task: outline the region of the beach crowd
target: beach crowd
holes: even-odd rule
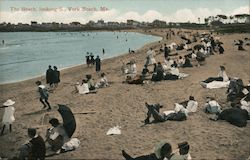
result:
[[[158,83],[160,81],[183,81],[187,76],[193,76],[179,71],[185,68],[199,67],[207,65],[206,59],[216,54],[219,55],[227,54],[219,35],[212,32],[176,31],[170,29],[163,32],[163,37],[168,43],[161,44],[160,48],[149,47],[145,54],[144,62],[141,71],[138,70],[136,59],[131,58],[128,62],[122,62],[121,67],[121,72],[124,77],[123,84],[140,85],[145,85]],[[227,88],[227,108],[222,108],[215,96],[207,96],[204,104],[200,104],[193,95],[188,95],[187,99],[180,102],[175,102],[172,110],[161,112],[160,109],[164,106],[157,102],[154,104],[149,104],[145,101],[147,112],[143,121],[143,125],[155,124],[168,121],[186,121],[189,117],[196,113],[199,108],[202,108],[204,112],[208,114],[208,120],[215,121],[224,120],[238,127],[245,127],[250,119],[250,84],[243,84],[242,80],[234,75],[227,75],[225,66],[221,64],[218,68],[219,72],[217,76],[212,75],[204,80],[200,78],[200,85],[205,89]],[[20,147],[20,153],[17,159],[45,159],[49,150],[56,154],[58,154],[76,149],[81,142],[76,138],[72,138],[76,125],[74,121],[74,116],[67,106],[56,105],[56,110],[58,110],[64,119],[62,124],[57,118],[50,119],[49,123],[51,126],[47,131],[46,137],[41,137],[35,128],[28,128],[27,133],[30,138],[29,142]],[[88,52],[86,56],[86,61],[87,67],[95,66],[95,71],[99,78],[96,82],[93,78],[91,74],[86,74],[83,79],[73,84],[73,89],[72,94],[94,94],[98,97],[98,90],[108,87],[112,87],[112,83],[108,81],[108,74],[101,70],[101,59],[97,55],[95,59],[93,54]],[[131,156],[124,150],[121,151],[123,158],[127,160],[192,160],[189,150],[193,147],[186,141],[178,143],[178,150],[173,150],[170,142],[162,142],[156,147],[155,152],[147,155],[141,155],[135,158]],[[45,75],[47,85],[43,85],[41,81],[36,82],[39,99],[45,109],[49,112],[52,110],[53,102],[49,102],[50,91],[55,90],[60,87],[60,73],[55,65],[53,68],[49,65]],[[6,131],[6,127],[9,126],[9,132],[12,132],[12,124],[15,120],[14,115],[15,109],[13,100],[9,99],[0,107],[5,109],[2,121],[3,125],[1,132],[2,137]],[[239,51],[245,50],[244,43],[247,43],[248,39],[235,40],[233,45],[238,46]],[[181,43],[170,42],[173,37],[178,37],[181,41]],[[66,111],[71,116],[66,116],[70,121],[66,125],[65,116]],[[156,56],[161,56],[160,61],[156,61]],[[102,48],[102,55],[106,51]],[[185,54],[179,54],[180,51],[185,52]],[[136,54],[136,50],[134,52],[130,54]]]

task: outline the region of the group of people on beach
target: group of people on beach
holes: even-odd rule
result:
[[[51,65],[49,65],[47,70],[46,73],[46,83],[49,84],[50,87],[55,87],[55,89],[58,85],[59,82],[60,84],[60,71],[56,69],[58,68],[55,66],[53,66],[53,70]]]
[[[224,49],[222,45],[223,43],[219,41],[219,37],[214,37],[207,33],[199,34],[198,32],[189,36],[193,37],[191,39],[185,38],[188,37],[180,32],[179,31],[177,35],[185,42],[179,44],[171,43],[170,45],[164,44],[164,48],[161,44],[161,49],[156,51],[160,54],[163,52],[164,56],[164,62],[157,62],[155,58],[156,52],[151,46],[146,54],[146,61],[143,68],[142,73],[138,75],[134,59],[130,61],[127,66],[123,65],[126,64],[123,62],[122,72],[128,74],[126,81],[131,84],[143,84],[145,79],[148,75],[148,73],[152,73],[151,81],[172,80],[182,79],[188,76],[188,75],[184,73],[180,73],[179,68],[183,68],[204,65],[205,63],[205,59],[211,55],[213,55],[218,52],[220,54],[224,54]],[[185,49],[188,53],[183,56],[178,54],[177,52]],[[202,44],[196,44],[191,48],[187,45],[191,45],[192,43],[196,43],[200,37]],[[154,66],[152,71],[149,70],[149,66]],[[172,53],[175,52],[177,53]]]
[[[101,68],[101,60],[98,54],[95,59],[94,56],[91,52],[90,55],[88,51],[87,54],[85,58],[86,58],[86,63],[88,67],[93,66],[95,65],[96,67],[96,72],[100,72]],[[105,54],[105,50],[104,49],[102,50],[103,54]]]
[[[171,45],[164,44],[157,53],[163,53],[164,57],[163,62],[157,62],[155,58],[156,53],[152,46],[146,53],[146,60],[142,72],[138,74],[136,62],[133,58],[127,63],[123,62],[122,71],[126,76],[126,83],[131,84],[144,84],[146,79],[155,82],[163,80],[175,80],[184,78],[189,75],[179,72],[179,68],[191,67],[196,66],[204,65],[205,59],[219,51],[219,55],[224,53],[224,49],[221,42],[210,34],[193,34],[191,39],[189,39],[179,31],[177,35],[186,41],[184,45],[172,43]],[[209,77],[205,80],[201,81],[201,85],[206,88],[213,82],[228,82],[227,102],[231,102],[231,107],[224,110],[214,97],[208,96],[203,107],[206,113],[216,115],[210,120],[225,120],[239,127],[245,127],[250,116],[250,85],[243,85],[242,80],[228,77],[225,66],[220,66],[220,71],[217,77]],[[56,118],[52,118],[49,122],[52,126],[47,130],[46,141],[37,133],[36,128],[29,128],[27,131],[31,140],[20,148],[20,152],[19,159],[24,159],[28,157],[31,159],[45,159],[46,149],[45,144],[48,143],[54,152],[63,152],[63,146],[70,140],[70,136],[65,129],[64,125]],[[187,101],[174,103],[174,109],[161,113],[159,109],[164,107],[160,104],[151,104],[145,103],[147,110],[146,117],[143,123],[146,125],[154,123],[169,121],[183,121],[198,110],[198,103],[195,97],[190,95]],[[135,159],[140,160],[192,160],[189,151],[190,147],[188,142],[178,143],[178,150],[173,152],[171,144],[167,142],[163,142],[154,153],[134,158],[129,155],[126,151],[122,150],[123,157],[127,160],[131,160]],[[105,73],[101,73],[99,81],[95,83],[91,74],[87,74],[81,82],[75,85],[75,92],[80,94],[95,93],[97,89],[110,86]],[[1,131],[2,136],[7,125],[11,133],[12,129],[12,124],[15,120],[14,115],[15,110],[14,106],[15,102],[9,98],[3,105],[4,110],[3,123],[3,127]],[[45,109],[51,110],[52,108],[49,102],[49,93],[47,88],[40,80],[35,83],[38,87],[39,99]],[[46,72],[46,83],[51,87],[57,87],[60,80],[60,73],[55,65],[52,70],[51,65]],[[96,65],[97,74],[101,69],[101,61],[98,55],[95,60],[92,53],[87,53],[86,60],[87,66]],[[172,52],[185,49],[188,53],[183,56]],[[192,48],[187,47],[192,43],[196,43],[200,37],[202,44],[196,45]],[[172,35],[176,35],[174,31],[170,30],[166,36],[169,40]],[[151,78],[147,78],[151,73]],[[150,66],[153,66],[150,72]],[[103,54],[106,52],[103,49]],[[153,117],[152,121],[149,120]],[[174,56],[176,58],[170,58]]]
[[[147,80],[155,81],[153,82],[164,80],[175,80],[189,76],[186,74],[180,73],[178,68],[183,67],[183,68],[188,67],[199,66],[204,64],[206,58],[216,53],[223,54],[224,52],[223,43],[219,41],[220,37],[215,37],[208,33],[199,34],[197,33],[194,34],[192,39],[190,40],[180,32],[177,32],[179,36],[187,42],[183,45],[191,44],[197,42],[197,39],[201,39],[202,44],[195,44],[192,50],[188,46],[181,48],[182,44],[177,44],[173,43],[169,45],[164,44],[164,49],[160,49],[159,53],[164,52],[164,63],[156,62],[155,58],[156,54],[152,47],[147,51],[146,56],[146,61],[143,68],[141,74],[137,74],[137,68],[134,60],[131,60],[127,65],[123,62],[122,70],[124,74],[127,74],[125,82],[129,84],[144,84],[146,79]],[[206,113],[215,113],[217,118],[211,118],[215,120],[219,119],[228,121],[233,124],[237,126],[242,127],[246,126],[247,121],[250,117],[249,87],[250,85],[244,86],[241,80],[237,80],[228,77],[225,66],[220,66],[220,71],[217,77],[209,77],[199,83],[205,88],[218,88],[227,87],[232,88],[233,85],[235,90],[231,93],[228,93],[228,101],[235,101],[239,97],[241,101],[237,101],[236,106],[233,102],[233,109],[229,108],[229,109],[224,110],[218,105],[214,105],[214,104],[218,104],[213,97],[208,97],[207,102],[204,109]],[[145,125],[149,123],[149,119],[152,115],[154,119],[153,122],[162,122],[168,120],[186,120],[188,111],[188,104],[184,105],[176,103],[175,109],[167,113],[169,114],[161,114],[159,110],[162,106],[156,105],[158,104],[153,105],[145,104],[148,110],[147,117],[145,121]],[[178,53],[170,54],[175,50],[177,51],[185,49],[188,51],[191,51],[191,53],[186,54],[184,60]],[[232,111],[239,113],[237,116],[231,116]],[[169,58],[173,56],[179,56],[179,59]],[[152,72],[152,78],[145,78]],[[149,70],[149,66],[154,66],[152,71]],[[195,107],[195,112],[198,106]],[[195,100],[193,98],[188,100]],[[244,90],[245,94],[241,91]],[[238,97],[234,95],[239,95]],[[211,106],[211,104],[215,106]]]

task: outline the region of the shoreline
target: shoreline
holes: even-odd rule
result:
[[[2,83],[1,82],[0,87],[6,85],[12,85],[16,83],[22,83],[26,81],[31,81],[35,80],[40,79],[44,80],[46,78],[45,75],[46,74],[42,74],[40,75],[35,76],[22,80],[18,80],[14,82],[10,82]],[[161,37],[162,39],[158,41],[154,41],[149,43],[144,44],[143,46],[136,50],[138,51],[142,49],[146,46],[150,45],[150,44],[158,42],[163,40],[163,38],[164,37],[156,34],[147,34],[147,33],[134,30],[130,31],[122,30],[117,32],[131,32],[143,34],[148,35],[154,36]],[[62,73],[65,72],[67,72],[67,70],[71,70],[75,68],[81,67],[81,66],[85,68],[86,67],[87,69],[87,66],[84,62],[83,64],[79,64],[68,67],[64,67],[64,68],[58,70]],[[131,53],[125,52],[127,53],[121,53],[121,55],[119,55],[112,57],[104,59],[101,61],[103,66],[103,63],[107,63],[105,61],[109,60],[113,60],[119,57],[120,56],[125,56],[130,54]],[[113,31],[104,30],[100,31],[100,30],[97,32],[111,32]],[[133,53],[131,54],[136,54],[137,53]],[[43,72],[45,73],[47,71]]]

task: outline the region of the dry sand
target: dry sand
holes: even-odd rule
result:
[[[210,76],[216,76],[220,65],[225,65],[229,76],[242,78],[245,85],[250,79],[249,68],[250,56],[249,52],[250,48],[246,46],[247,51],[239,51],[232,44],[234,39],[238,39],[246,37],[250,38],[250,34],[225,34],[220,36],[225,48],[225,54],[210,56],[206,61],[205,66],[190,68],[180,69],[181,72],[190,74],[190,76],[182,80],[172,81],[164,81],[142,85],[131,85],[121,83],[126,78],[121,73],[121,60],[127,62],[132,58],[136,60],[138,69],[140,72],[145,61],[146,52],[150,46],[159,50],[160,44],[175,42],[181,42],[180,37],[174,37],[167,41],[164,39],[160,42],[151,43],[146,45],[134,54],[129,54],[102,61],[102,69],[107,75],[108,80],[112,82],[112,86],[104,89],[99,89],[97,94],[80,95],[70,93],[74,90],[72,84],[82,79],[87,74],[92,73],[95,80],[99,79],[93,68],[88,68],[84,65],[79,66],[61,71],[61,82],[58,88],[51,93],[49,100],[52,105],[61,104],[68,104],[74,113],[79,112],[95,111],[91,114],[76,114],[77,128],[73,137],[77,137],[81,142],[81,146],[74,151],[55,156],[52,159],[122,159],[121,149],[124,149],[133,156],[138,156],[143,154],[152,153],[154,145],[163,139],[169,142],[175,147],[178,142],[187,141],[191,144],[190,152],[193,159],[247,159],[250,155],[250,124],[243,128],[239,128],[223,121],[215,122],[208,119],[209,116],[203,112],[203,107],[206,95],[215,96],[220,104],[224,107],[229,106],[226,102],[226,88],[209,90],[201,87],[199,82]],[[1,103],[10,98],[17,102],[15,105],[16,109],[15,116],[16,120],[13,125],[13,132],[0,137],[0,157],[12,157],[16,155],[18,147],[28,140],[26,128],[40,126],[39,133],[44,137],[45,131],[49,126],[45,117],[45,125],[42,125],[41,119],[47,112],[41,110],[42,106],[37,98],[35,80],[44,80],[44,76],[38,78],[12,84],[0,85],[1,96],[0,101]],[[174,102],[179,102],[187,99],[192,94],[197,100],[199,104],[198,111],[189,117],[186,121],[180,122],[169,121],[161,123],[149,125],[142,127],[146,112],[145,102],[152,103],[160,103],[164,105],[162,111],[174,109]],[[117,125],[121,126],[122,135],[106,136],[106,130]],[[165,33],[159,29],[153,30],[150,34],[162,36]],[[53,110],[49,113],[51,117],[55,116],[61,119],[59,113]],[[156,59],[163,62],[163,54],[159,54]],[[3,109],[0,109],[0,118],[3,114]],[[183,54],[188,52],[182,51],[178,54]],[[144,33],[141,29],[136,31]]]

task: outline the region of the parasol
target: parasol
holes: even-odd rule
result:
[[[67,105],[58,104],[59,108],[58,111],[61,115],[63,120],[63,125],[69,137],[73,137],[72,136],[76,128],[76,123],[75,118],[72,112],[69,107],[65,106]]]

